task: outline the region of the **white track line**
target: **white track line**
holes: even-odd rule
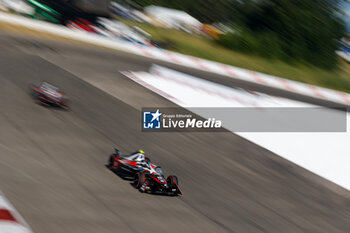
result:
[[[7,199],[4,194],[0,191],[0,232],[3,233],[33,233],[29,226],[26,222],[17,211],[11,204]]]

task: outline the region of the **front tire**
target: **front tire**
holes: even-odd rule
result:
[[[141,186],[145,183],[146,179],[145,174],[143,173],[139,172],[135,174],[134,181],[133,183],[134,187],[138,189],[142,187]]]
[[[177,176],[171,175],[169,177],[168,175],[167,182],[170,187],[172,187],[177,186],[178,184],[178,180]]]

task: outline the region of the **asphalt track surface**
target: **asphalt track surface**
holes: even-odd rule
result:
[[[152,232],[240,232],[244,233],[267,232],[271,233],[322,232],[327,233],[350,232],[350,197],[349,192],[334,184],[315,175],[232,133],[141,133],[141,107],[166,107],[174,104],[121,75],[119,71],[132,70],[147,70],[152,62],[148,59],[96,48],[0,32],[0,188],[36,233],[96,233],[121,232],[125,233]],[[175,197],[141,194],[127,182],[105,168],[105,163],[114,146],[126,153],[142,148],[156,164],[161,165],[166,175],[173,174],[178,176],[184,196]],[[69,95],[72,102],[72,112],[42,107],[34,103],[28,93],[28,84],[47,81],[60,87]],[[212,75],[205,75],[206,79],[221,80],[235,86],[232,80]]]

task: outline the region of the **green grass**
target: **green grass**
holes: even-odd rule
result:
[[[300,63],[298,64],[290,64],[276,60],[272,60],[229,50],[219,45],[212,40],[202,36],[188,34],[177,30],[162,28],[147,24],[138,23],[121,19],[117,19],[130,26],[138,26],[152,35],[152,39],[156,41],[163,41],[171,44],[174,46],[168,48],[169,50],[227,64],[260,72],[285,78],[311,84],[325,87],[342,91],[350,92],[350,65],[340,61],[337,70],[326,70]]]

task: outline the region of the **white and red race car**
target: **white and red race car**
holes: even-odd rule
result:
[[[108,166],[110,169],[124,178],[132,178],[134,187],[138,189],[141,192],[156,193],[160,193],[170,195],[183,195],[178,185],[178,179],[175,175],[170,175],[165,179],[161,168],[151,162],[149,158],[145,156],[144,152],[141,150],[134,153],[128,156],[122,156],[117,148],[115,152],[110,156]]]
[[[30,90],[31,88],[33,98],[38,102],[43,105],[46,106],[53,106],[60,107],[66,110],[71,110],[70,106],[68,104],[68,99],[64,93],[59,91],[58,88],[52,85],[45,82],[43,82],[40,86],[32,85],[30,85]]]

